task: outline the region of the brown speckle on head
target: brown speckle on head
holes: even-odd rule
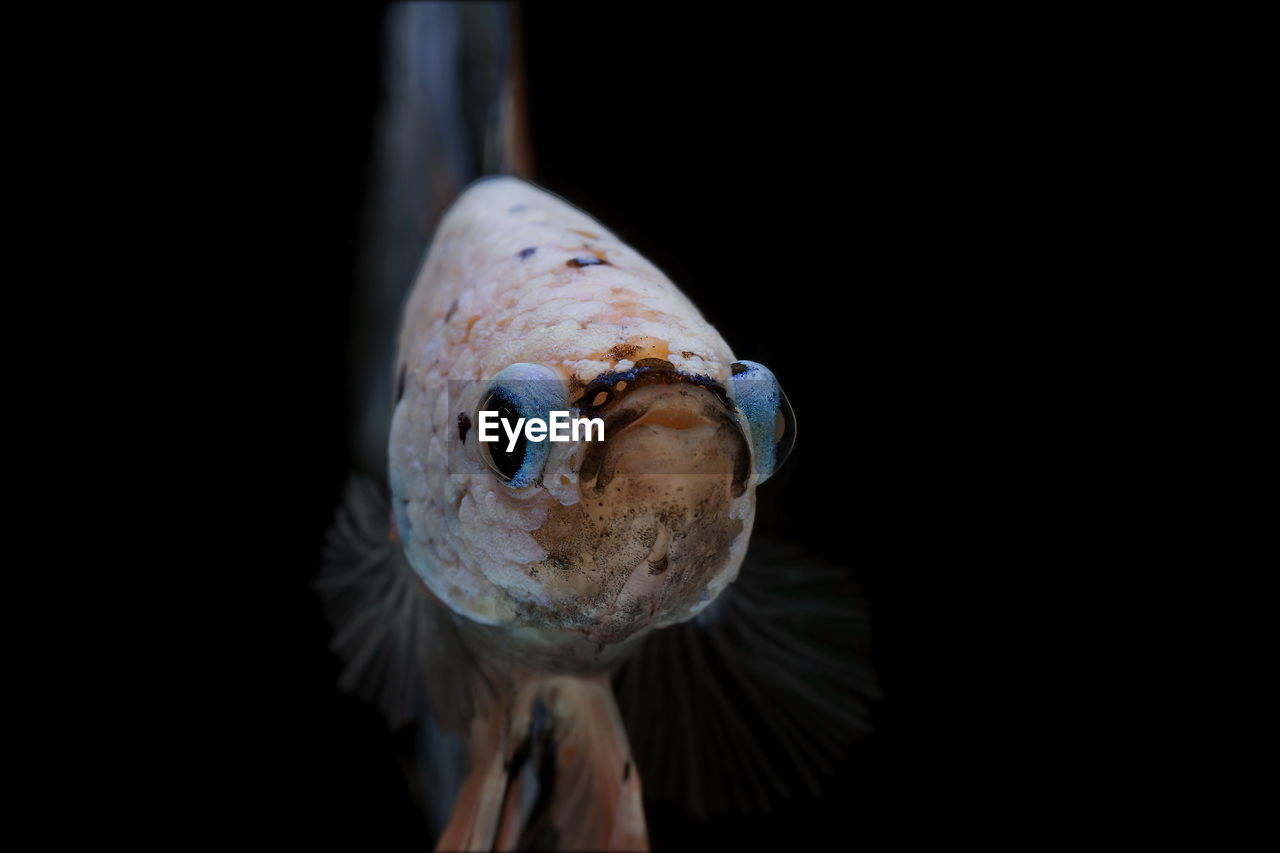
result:
[[[459,305],[459,301],[455,299],[445,315],[444,320],[447,324],[450,321],[458,309]]]
[[[599,239],[601,235],[591,232],[578,229],[570,229],[570,232],[589,239]]]
[[[469,341],[471,332],[473,327],[480,320],[480,315],[474,315],[469,317],[466,325],[462,342],[464,343]]]
[[[468,432],[472,425],[468,415],[464,412],[458,414],[457,421],[458,432],[460,441],[465,442]]]
[[[634,344],[628,344],[624,343],[613,346],[606,352],[607,356],[616,361],[629,358],[640,351],[640,347]]]
[[[568,400],[570,403],[574,402],[581,396],[586,384],[576,373],[570,375],[568,382]]]

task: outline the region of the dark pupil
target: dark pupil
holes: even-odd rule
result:
[[[523,429],[516,441],[513,449],[509,454],[506,449],[510,443],[505,427],[499,426],[499,440],[488,444],[490,457],[499,473],[507,480],[513,479],[524,463],[527,449]],[[483,409],[498,412],[498,417],[514,428],[521,417],[516,407],[507,399],[494,395],[489,398]]]

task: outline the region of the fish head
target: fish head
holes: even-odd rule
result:
[[[571,634],[598,648],[618,644],[644,631],[687,620],[707,606],[735,578],[746,552],[754,517],[756,486],[772,472],[794,436],[794,418],[773,377],[736,363],[724,379],[679,368],[664,359],[649,358],[601,372],[585,383],[555,364],[517,363],[502,369],[487,382],[456,383],[449,396],[466,430],[450,457],[447,494],[431,503],[396,502],[398,527],[410,547],[416,540],[408,531],[435,530],[429,548],[408,548],[411,564],[427,566],[428,586],[452,608],[475,621]],[[567,440],[532,440],[509,429],[522,418],[549,421],[557,409],[578,425],[561,425]],[[755,415],[766,407],[770,433],[764,446],[755,441]],[[444,524],[426,517],[444,510]],[[454,565],[440,565],[444,554]],[[482,437],[481,420],[490,426]]]
[[[469,623],[500,628],[498,645],[545,646],[554,655],[565,637],[575,638],[574,650],[616,647],[646,631],[689,619],[709,605],[735,579],[746,552],[755,514],[755,488],[779,466],[794,435],[794,420],[774,376],[760,364],[736,360],[727,344],[693,304],[663,273],[595,221],[546,193],[512,179],[495,178],[468,189],[443,219],[403,314],[389,451],[389,475],[395,528],[408,562],[432,594]],[[557,442],[548,435],[554,411],[601,422],[602,436],[591,429]],[[509,437],[505,427],[481,423],[487,411],[509,424],[541,418],[544,429]]]

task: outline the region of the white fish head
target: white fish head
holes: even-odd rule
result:
[[[410,564],[434,596],[474,624],[502,627],[524,647],[537,635],[554,654],[564,644],[575,649],[613,647],[648,630],[688,619],[703,609],[735,578],[746,552],[755,513],[755,488],[778,467],[794,432],[787,405],[771,374],[759,364],[735,361],[726,342],[664,274],[598,223],[561,200],[519,181],[504,178],[473,185],[442,220],[404,314],[397,360],[398,383],[388,452],[394,523]],[[513,445],[501,428],[496,445],[479,441],[480,412],[498,410],[510,421],[563,411],[604,421],[602,440],[538,441],[530,433]]]

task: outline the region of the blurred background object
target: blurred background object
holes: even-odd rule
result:
[[[439,218],[465,185],[483,175],[507,173],[529,178],[532,166],[523,111],[522,75],[519,64],[519,15],[515,5],[497,2],[409,2],[389,5],[382,25],[380,83],[371,148],[351,340],[353,433],[356,437],[356,469],[382,479],[385,475],[393,358],[400,307],[417,272]]]

